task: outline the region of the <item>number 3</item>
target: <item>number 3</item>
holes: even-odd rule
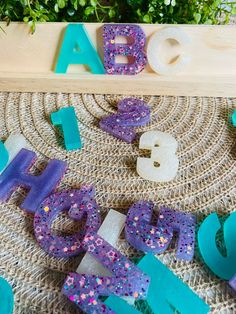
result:
[[[143,178],[151,181],[160,182],[165,182],[173,180],[177,173],[179,165],[179,161],[175,153],[176,153],[178,144],[177,142],[170,134],[157,131],[150,131],[145,133],[141,136],[140,141],[139,148],[151,150],[151,158],[138,158],[137,163],[137,171],[139,175]]]

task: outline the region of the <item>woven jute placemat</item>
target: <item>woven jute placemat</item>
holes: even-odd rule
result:
[[[118,96],[67,94],[20,93],[0,93],[0,137],[5,140],[11,132],[22,133],[26,138],[31,149],[37,153],[38,159],[31,173],[38,174],[43,170],[48,160],[55,158],[68,161],[69,169],[57,190],[79,188],[82,183],[94,184],[96,191],[96,200],[100,206],[103,217],[112,208],[126,214],[131,204],[142,199],[155,201],[157,212],[159,206],[163,204],[179,210],[196,214],[199,223],[210,213],[215,211],[220,215],[226,215],[236,210],[236,160],[236,132],[229,122],[229,117],[236,105],[236,100],[227,98],[179,97],[155,97],[151,96],[139,97],[145,100],[151,108],[151,124],[137,129],[138,134],[137,139],[131,146],[112,137],[100,130],[98,126],[99,119],[117,111],[117,103],[125,96]],[[13,287],[15,296],[15,313],[33,314],[80,313],[60,292],[67,273],[76,270],[81,257],[73,258],[69,260],[50,258],[38,245],[33,234],[33,217],[25,213],[18,207],[27,192],[19,188],[8,202],[0,205],[0,275],[7,279]],[[212,307],[212,313],[236,313],[236,296],[226,283],[214,276],[204,264],[196,246],[196,254],[193,262],[180,262],[175,259],[175,243],[171,248],[158,257]],[[172,134],[178,141],[178,154],[180,165],[177,177],[172,182],[159,184],[147,181],[139,177],[136,172],[136,159],[144,153],[138,149],[139,136],[147,130],[158,130]],[[50,114],[65,106],[74,106],[79,120],[84,146],[81,151],[68,152],[63,148],[61,136],[49,121]],[[55,229],[73,232],[78,227],[62,215],[54,224]],[[119,239],[118,248],[130,258],[141,254],[130,247],[124,239]]]

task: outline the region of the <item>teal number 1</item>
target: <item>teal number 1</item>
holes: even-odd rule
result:
[[[65,107],[67,108],[63,108],[58,111],[51,114],[51,121],[53,125],[61,127],[63,132],[64,138],[65,147],[67,151],[73,150],[80,149],[82,148],[82,144],[79,129],[74,107]]]

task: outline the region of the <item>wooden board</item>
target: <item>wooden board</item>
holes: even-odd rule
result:
[[[7,27],[4,23],[0,23],[6,33],[0,31],[0,91],[31,91],[54,92],[70,92],[120,94],[134,95],[134,94],[204,96],[236,96],[236,25],[221,26],[173,25],[175,27],[180,27],[189,37],[191,41],[186,51],[191,57],[191,61],[180,73],[164,76],[154,73],[148,65],[142,73],[135,76],[124,76],[94,75],[87,72],[83,73],[83,68],[74,66],[69,68],[69,73],[61,75],[53,72],[67,23],[42,23],[37,25],[35,34],[30,34],[28,25],[21,23],[12,23]],[[103,55],[102,24],[84,24],[102,59]],[[181,49],[178,45],[174,46],[167,43],[161,49],[162,58],[170,59],[178,55]],[[147,45],[152,33],[171,25],[145,25],[141,25],[147,36]]]

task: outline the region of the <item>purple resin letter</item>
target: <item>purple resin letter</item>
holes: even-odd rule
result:
[[[236,274],[229,282],[229,284],[235,291],[236,293]]]
[[[94,199],[94,189],[90,187],[84,186],[79,190],[73,190],[56,193],[49,196],[40,206],[36,212],[34,218],[34,224],[35,236],[40,246],[50,255],[56,257],[70,257],[75,256],[85,251],[82,245],[82,242],[87,232],[97,232],[101,222],[97,204]],[[51,231],[51,225],[58,215],[65,210],[69,210],[69,216],[75,220],[81,220],[86,214],[86,223],[82,230],[73,235],[65,236],[66,237],[54,235]]]
[[[29,174],[29,170],[34,163],[36,159],[36,155],[34,152],[24,149],[22,149],[4,171],[0,176],[0,201],[3,202],[8,200],[13,192],[20,186],[25,187],[30,190],[24,201],[20,207],[30,213],[34,213],[42,202],[56,187],[58,185],[66,170],[67,166],[65,162],[58,160],[50,160],[46,168],[41,175],[37,176]]]
[[[127,296],[133,297],[136,299],[143,299],[146,297],[149,285],[149,277],[123,255],[102,238],[94,232],[85,236],[84,241],[84,248],[104,266],[114,276],[107,277],[101,276],[70,273],[66,280],[63,289],[63,294],[64,294],[87,314],[100,313],[109,314],[113,314],[115,313],[98,298],[101,296],[107,296],[114,295],[122,297]]]
[[[100,128],[104,131],[119,139],[123,140],[128,143],[131,143],[135,139],[136,133],[133,129],[134,127],[143,126],[150,122],[150,109],[147,104],[143,101],[135,98],[127,98],[119,102],[118,107],[118,113],[109,116],[104,118],[100,121]]]
[[[136,25],[116,24],[105,24],[103,30],[104,28],[103,38],[104,36],[104,66],[106,70],[107,74],[120,75],[134,75],[139,73],[143,70],[147,63],[147,57],[144,49],[146,42],[146,37],[143,31],[140,26]],[[123,44],[116,44],[115,40],[117,36],[122,36],[131,39],[133,43]],[[115,57],[120,55],[132,58],[132,62],[127,63],[116,63]]]
[[[194,254],[195,232],[195,226],[196,220],[195,216],[187,213],[177,212],[171,209],[164,207],[161,208],[157,225],[157,227],[155,227],[150,224],[154,206],[152,202],[141,201],[134,204],[129,210],[127,217],[125,230],[126,234],[126,238],[131,245],[138,249],[148,253],[159,254],[164,252],[168,247],[173,237],[174,232],[178,232],[179,236],[178,247],[176,257],[179,259],[188,260],[188,261],[192,260]]]

